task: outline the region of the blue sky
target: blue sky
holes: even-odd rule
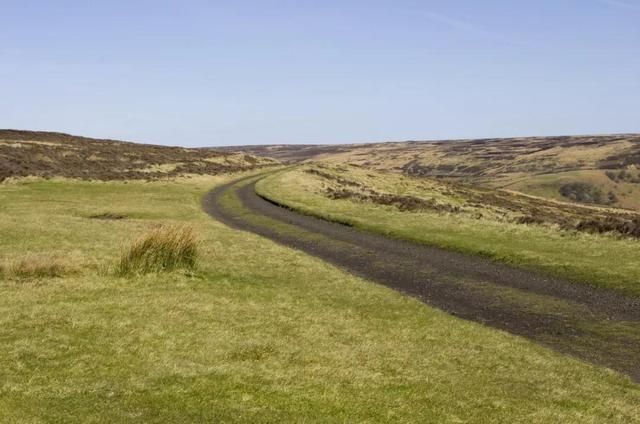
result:
[[[228,1],[12,1],[0,0],[0,128],[51,130],[164,144],[195,146],[274,143],[328,143],[400,140],[632,132],[640,132],[640,0],[547,0],[525,1],[420,0]]]

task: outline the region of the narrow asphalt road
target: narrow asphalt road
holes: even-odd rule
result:
[[[521,336],[556,350],[623,373],[640,383],[640,299],[627,297],[612,291],[597,289],[496,263],[490,260],[390,238],[303,215],[265,200],[255,193],[255,183],[260,176],[241,179],[220,187],[207,194],[203,200],[203,209],[215,218],[234,228],[249,231],[323,259],[354,274],[400,291],[460,318],[477,322]]]

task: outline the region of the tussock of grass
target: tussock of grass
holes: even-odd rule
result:
[[[68,274],[75,272],[76,270],[62,259],[48,255],[41,255],[32,254],[12,260],[0,264],[0,277],[8,278],[27,279],[51,278],[58,277],[62,277]]]
[[[196,235],[191,227],[168,225],[162,225],[157,227],[135,240],[121,258],[117,268],[117,274],[122,275],[142,274],[160,272],[166,272],[178,269],[190,269],[195,268],[198,250]]]

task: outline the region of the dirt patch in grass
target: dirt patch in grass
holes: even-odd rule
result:
[[[126,215],[122,214],[115,213],[109,212],[104,212],[106,213],[102,213],[91,215],[89,217],[90,219],[103,220],[111,221],[112,220],[123,220],[128,218]]]

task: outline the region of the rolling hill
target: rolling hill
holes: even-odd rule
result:
[[[94,139],[53,132],[45,132],[10,130],[0,130],[0,181],[13,177],[35,176],[40,177],[61,177],[104,180],[155,179],[189,174],[202,175],[214,175],[227,172],[240,171],[275,164],[273,160],[265,158],[258,158],[246,153],[226,152],[208,148],[199,149],[142,144],[113,140]]]
[[[348,164],[379,171],[391,171],[411,176],[434,177],[489,187],[506,189],[554,199],[640,210],[640,134],[621,134],[619,135],[543,137],[438,141],[415,141],[353,145],[298,145],[246,146],[241,148],[244,152],[291,162],[310,160],[339,164]]]

